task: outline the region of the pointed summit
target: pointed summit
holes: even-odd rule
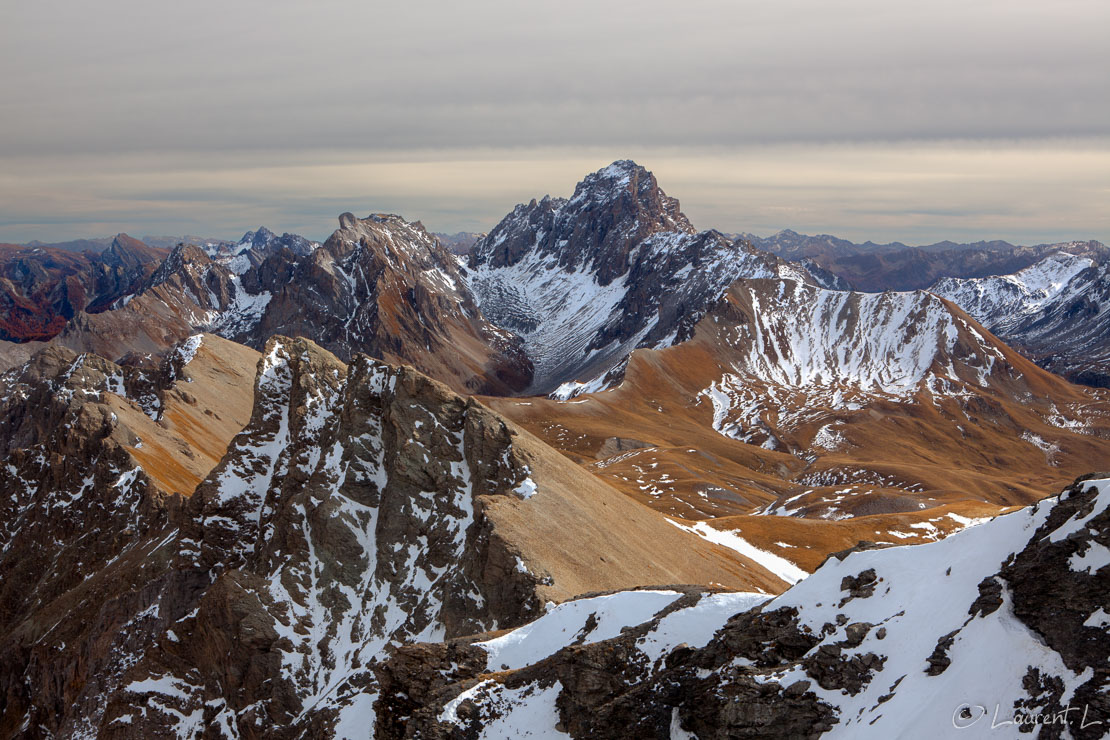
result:
[[[695,229],[680,209],[679,200],[666,195],[651,172],[630,160],[620,160],[585,177],[576,187],[571,199],[545,197],[517,207],[483,239],[476,244],[471,260],[472,268],[487,263],[492,267],[504,267],[517,264],[529,250],[553,256],[561,267],[571,270],[590,268],[604,287],[629,270],[631,246],[653,234],[663,232],[695,233]]]
[[[260,226],[256,231],[247,231],[239,242],[240,245],[250,247],[264,247],[276,238],[276,234],[264,226]]]
[[[163,251],[151,247],[143,242],[124,233],[119,233],[113,239],[111,243],[101,254],[101,259],[104,264],[132,268],[148,263],[155,263],[163,259],[165,255]]]

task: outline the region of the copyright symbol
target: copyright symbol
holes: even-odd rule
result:
[[[959,729],[965,729],[972,726],[987,714],[986,707],[980,705],[962,704],[955,709],[952,718],[952,723],[954,728]]]

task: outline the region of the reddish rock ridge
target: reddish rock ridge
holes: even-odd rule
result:
[[[119,234],[102,253],[77,253],[60,249],[11,245],[0,245],[0,339],[19,342],[48,339],[60,332],[68,320],[81,312],[96,313],[108,309],[114,301],[134,291],[166,255],[166,251],[150,247],[124,234]]]

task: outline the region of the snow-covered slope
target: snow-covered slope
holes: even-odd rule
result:
[[[928,290],[953,302],[986,326],[1004,332],[1006,326],[1013,326],[1058,298],[1076,276],[1096,263],[1091,258],[1060,252],[1051,255],[1029,267],[1011,275],[969,279],[945,278],[937,282]]]
[[[697,232],[680,211],[678,201],[664,194],[651,173],[631,161],[619,161],[584,178],[570,199],[547,198],[519,206],[473,247],[467,278],[485,316],[500,327],[518,334],[536,370],[531,391],[547,393],[565,382],[564,397],[575,387],[574,381],[588,381],[604,374],[636,347],[665,347],[680,339],[713,301],[739,276],[764,277],[786,274],[805,280],[807,272],[714,231]]]
[[[1079,256],[1061,251],[1016,274],[974,280],[937,282],[930,290],[954,302],[1002,338],[1029,353],[1043,366],[1076,382],[1110,388],[1110,262],[1098,258],[1106,248],[1096,242],[1061,245],[1080,252]]]
[[[797,387],[847,386],[878,393],[899,394],[916,391],[923,382],[942,380],[983,383],[1001,353],[966,321],[935,298],[923,292],[869,294],[828,290],[792,281],[746,281],[736,286],[730,297],[743,305],[751,321],[736,324],[732,329],[730,342],[737,355],[734,370],[770,384]]]
[[[745,595],[721,594],[678,598],[645,620],[645,613],[660,606],[666,594],[626,593],[566,605],[536,622],[495,639],[455,645],[453,656],[470,658],[463,668],[424,650],[423,674],[394,659],[385,668],[391,691],[383,697],[379,738],[401,737],[402,729],[423,737],[831,737],[858,738],[1023,737],[1023,724],[1036,731],[1052,723],[1071,737],[1102,738],[1110,726],[1110,691],[1105,676],[1110,644],[1110,479],[1080,482],[1059,497],[970,528],[933,544],[851,552],[834,557],[783,595],[763,603]],[[613,633],[621,621],[627,623],[621,635],[597,642],[590,638]],[[407,681],[418,674],[425,684],[412,694]],[[625,619],[613,618],[616,603]]]
[[[776,449],[782,445],[767,424],[767,413],[773,413],[779,428],[789,428],[828,411],[856,411],[880,399],[907,400],[922,391],[935,396],[966,396],[970,389],[984,389],[1000,382],[1012,383],[1021,375],[1008,361],[1003,348],[983,335],[973,324],[925,291],[873,294],[828,290],[789,280],[743,280],[730,287],[723,303],[709,314],[715,351],[725,363],[716,380],[703,389],[699,397],[713,406],[713,427],[726,436]]]

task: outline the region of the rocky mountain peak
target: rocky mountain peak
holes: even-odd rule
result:
[[[392,262],[396,262],[402,255],[422,263],[434,262],[440,267],[455,271],[456,262],[433,235],[429,234],[420,221],[410,222],[396,214],[374,213],[361,220],[350,213],[344,213],[339,218],[340,228],[330,236],[323,246],[336,257],[344,257],[360,246],[366,247],[382,255]]]
[[[213,263],[211,257],[200,247],[183,243],[174,247],[170,253],[151,277],[151,283],[157,284],[165,281],[171,274],[176,273],[188,266],[205,266]]]
[[[101,254],[101,261],[105,264],[111,266],[118,266],[133,269],[144,264],[157,262],[165,257],[165,251],[151,247],[139,240],[131,237],[125,233],[121,233],[115,236],[111,243]]]
[[[264,226],[260,226],[256,231],[247,231],[240,240],[239,244],[249,244],[252,246],[264,246],[272,240],[276,238],[276,234]]]
[[[470,259],[471,268],[487,264],[494,268],[515,265],[532,251],[553,258],[559,266],[569,271],[588,269],[596,274],[600,285],[606,286],[629,270],[632,247],[655,232],[695,233],[695,229],[681,211],[678,200],[666,195],[651,172],[629,160],[621,160],[586,176],[577,186],[570,200],[548,197],[517,207],[483,239],[476,243]]]
[[[693,227],[682,213],[678,200],[667,195],[660,187],[656,178],[650,171],[630,160],[620,160],[585,177],[576,187],[575,192],[569,202],[571,206],[586,202],[618,205],[632,208],[638,217],[659,227],[655,230],[695,232]]]
[[[624,159],[585,177],[569,200],[548,197],[519,206],[473,247],[466,276],[485,316],[496,325],[521,336],[535,372],[531,393],[548,393],[568,384],[580,390],[583,382],[601,378],[634,348],[668,346],[685,334],[731,282],[740,277],[770,277],[788,269],[804,280],[804,270],[752,249],[746,241],[729,239],[717,231],[696,232],[679,208],[679,201],[664,194],[652,172]]]

